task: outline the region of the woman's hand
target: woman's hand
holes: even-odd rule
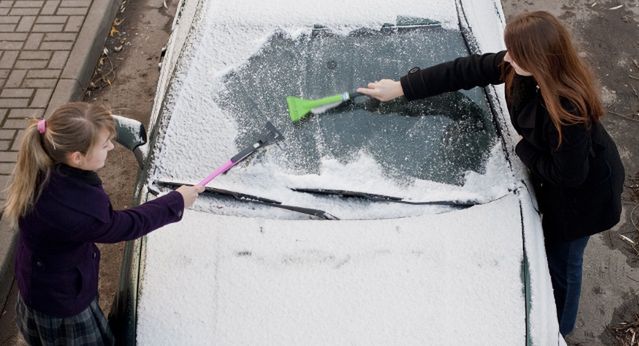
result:
[[[369,83],[367,88],[358,88],[356,91],[362,94],[366,95],[384,102],[392,100],[396,98],[404,95],[404,93],[400,82],[389,79],[382,79],[382,80],[370,83]]]
[[[175,190],[182,195],[184,202],[184,209],[188,208],[192,206],[200,193],[204,191],[204,187],[199,185],[191,186],[184,185]]]

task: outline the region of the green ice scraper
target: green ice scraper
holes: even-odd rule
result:
[[[316,114],[322,113],[332,108],[336,107],[345,102],[353,99],[362,94],[355,92],[351,93],[345,92],[344,93],[313,100],[292,96],[287,96],[288,111],[293,122],[298,122],[309,114],[311,113]]]

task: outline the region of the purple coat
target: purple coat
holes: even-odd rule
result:
[[[77,169],[64,165],[57,165],[52,171],[49,180],[31,211],[19,220],[20,231],[16,253],[16,278],[21,296],[29,307],[55,317],[68,317],[83,311],[97,295],[100,253],[94,243],[113,243],[138,238],[158,228],[181,219],[184,207],[183,197],[176,191],[130,209],[115,212],[96,173]]]

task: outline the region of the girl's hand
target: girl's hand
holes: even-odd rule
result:
[[[396,98],[404,95],[404,93],[400,82],[389,79],[382,79],[382,80],[374,82],[368,84],[368,88],[358,88],[356,91],[360,93],[374,98],[384,102],[392,100]]]
[[[188,208],[192,206],[200,193],[204,191],[204,187],[199,185],[191,186],[184,185],[175,190],[182,195],[184,202],[184,209]]]

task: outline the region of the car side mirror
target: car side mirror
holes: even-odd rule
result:
[[[144,169],[144,163],[147,152],[147,137],[146,130],[143,124],[137,120],[118,115],[112,115],[115,122],[116,134],[116,141],[134,153],[140,169]]]

